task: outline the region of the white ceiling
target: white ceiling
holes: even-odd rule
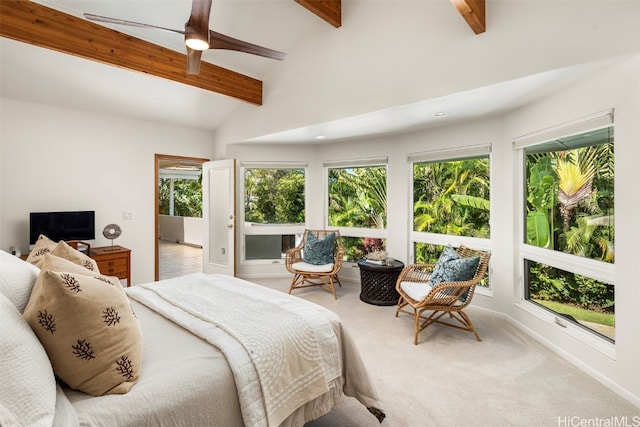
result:
[[[213,131],[243,102],[225,96],[144,74],[129,71],[3,38],[0,38],[0,97],[54,105],[94,112],[168,123]],[[434,99],[430,99],[302,128],[254,138],[243,142],[276,142],[280,143],[323,142],[315,138],[323,134],[332,135],[328,141],[407,131],[500,113],[520,106],[609,65],[610,60],[593,63],[549,72]],[[305,49],[304,39],[327,29],[328,24],[291,0],[214,0],[210,28],[224,34],[284,52]],[[101,0],[35,0],[41,4],[78,16],[89,13],[172,28],[182,29],[189,15],[191,0],[129,0],[125,1]],[[203,54],[203,60],[265,81],[265,86],[269,84],[267,77],[287,63],[236,52],[210,50]],[[110,26],[117,30],[183,53],[183,39],[175,33],[131,27]],[[433,117],[432,111],[443,111],[449,114],[443,118]]]

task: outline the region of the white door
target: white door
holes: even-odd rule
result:
[[[204,231],[203,246],[203,273],[217,273],[235,276],[235,228],[236,223],[235,206],[235,189],[236,185],[235,159],[203,162],[203,227]]]

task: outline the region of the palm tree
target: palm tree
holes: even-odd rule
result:
[[[560,205],[560,210],[563,220],[563,230],[568,231],[572,211],[580,202],[590,197],[592,193],[592,183],[595,173],[595,169],[592,162],[582,162],[582,164],[577,164],[565,159],[559,158],[556,165],[556,173],[558,177],[558,201]]]

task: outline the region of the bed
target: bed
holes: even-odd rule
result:
[[[141,364],[137,378],[127,391],[94,395],[72,388],[56,378],[47,353],[26,320],[40,279],[49,268],[42,269],[0,250],[0,375],[4,379],[0,395],[0,425],[73,426],[301,426],[326,414],[345,395],[355,397],[382,422],[384,414],[375,389],[351,337],[335,314],[313,303],[236,278],[220,275],[196,274],[125,288],[124,293],[141,332]]]

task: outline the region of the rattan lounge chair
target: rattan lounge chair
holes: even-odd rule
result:
[[[487,271],[490,257],[490,253],[461,246],[455,250],[462,258],[479,256],[480,260],[476,272],[472,279],[466,281],[450,282],[441,282],[432,287],[429,282],[429,278],[434,269],[436,264],[413,264],[404,268],[396,282],[396,289],[400,295],[395,316],[402,313],[414,316],[414,344],[418,344],[418,334],[431,324],[436,323],[472,332],[479,342],[481,339],[469,317],[463,310],[468,306],[473,297],[476,285],[483,279]],[[447,320],[455,320],[458,324],[440,319],[448,314]]]
[[[340,287],[341,285],[338,277],[338,273],[342,265],[345,250],[338,230],[310,230],[306,229],[304,233],[301,241],[298,246],[287,251],[285,264],[288,271],[294,275],[289,290],[289,295],[295,289],[317,286],[321,286],[329,290],[333,293],[334,299],[337,299],[335,288],[336,281]],[[309,233],[313,233],[316,238],[320,240],[324,239],[332,233],[335,233],[335,243],[330,263],[318,265],[305,262],[304,250],[309,238]]]

